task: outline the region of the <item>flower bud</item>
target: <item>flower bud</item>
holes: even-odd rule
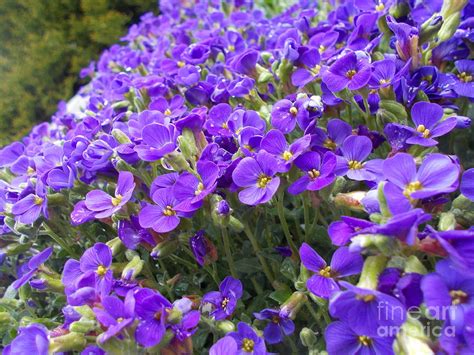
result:
[[[379,275],[385,267],[387,262],[387,258],[383,255],[378,255],[376,256],[370,256],[365,260],[362,272],[357,286],[363,288],[375,290],[377,288]]]
[[[306,301],[307,303],[307,298],[306,294],[302,292],[296,291],[291,295],[288,299],[281,307],[281,311],[287,314],[290,318],[294,319],[299,310],[304,304]]]
[[[438,15],[434,15],[422,24],[420,34],[420,43],[422,44],[434,38],[440,29],[443,25],[443,19],[442,17]]]
[[[190,169],[189,165],[184,156],[184,155],[178,152],[173,152],[169,154],[168,154],[163,158],[163,162],[168,165],[172,167],[175,171],[180,172],[185,171]]]
[[[220,321],[216,322],[216,328],[225,334],[235,331],[235,325],[231,321],[225,320],[224,321]]]
[[[412,273],[427,274],[427,271],[425,267],[418,258],[417,256],[413,255],[411,255],[411,256],[407,258],[405,264],[404,269],[405,273]]]
[[[447,18],[445,20],[438,33],[438,38],[439,42],[443,42],[452,38],[459,26],[460,20],[460,12],[457,12],[452,14]]]
[[[179,147],[185,159],[194,161],[195,160],[197,155],[198,155],[195,138],[193,133],[190,129],[186,128],[184,128],[181,136],[178,137]]]
[[[395,353],[400,354],[434,354],[430,346],[429,347],[430,339],[426,336],[424,327],[422,323],[418,320],[412,317],[408,317],[407,321],[403,324],[400,330],[397,335],[397,338],[394,345],[394,349]]]
[[[150,254],[151,257],[155,259],[162,258],[169,255],[173,254],[176,250],[178,246],[178,239],[173,238],[171,239],[167,239],[160,243],[155,246]]]
[[[396,122],[406,122],[408,116],[405,107],[401,104],[396,101],[392,100],[381,100],[379,103],[379,107],[384,110],[396,117],[395,123]]]
[[[457,129],[465,129],[470,127],[471,125],[471,120],[469,117],[463,116],[456,116],[457,121],[456,126]]]
[[[65,335],[53,338],[51,338],[50,342],[49,351],[52,353],[74,351],[80,351],[86,346],[87,342],[84,336],[84,334],[75,332],[71,332]]]
[[[456,222],[455,216],[452,212],[443,212],[445,213],[441,213],[438,225],[438,229],[441,231],[455,230]]]
[[[361,202],[362,199],[366,196],[366,192],[364,191],[353,191],[355,192],[343,193],[339,193],[334,197],[334,201],[337,206],[341,206],[346,207],[354,211],[364,211],[364,208]]]
[[[144,262],[145,261],[141,260],[139,255],[135,255],[132,259],[125,267],[122,272],[122,279],[127,280],[127,281],[134,280],[141,272],[143,268]]]
[[[301,330],[300,334],[300,338],[303,345],[308,348],[311,349],[315,347],[317,343],[318,339],[317,338],[316,333],[309,328],[306,327]]]
[[[82,317],[79,321],[72,322],[69,327],[70,331],[73,332],[81,333],[85,334],[97,329],[98,328],[98,324],[97,323],[94,319],[90,319]]]
[[[272,80],[273,78],[273,74],[267,70],[263,71],[259,74],[257,81],[258,84],[265,84]]]
[[[112,130],[112,135],[118,142],[122,144],[126,144],[131,143],[131,142],[130,138],[121,130],[116,128]]]
[[[112,253],[112,255],[117,255],[123,248],[124,247],[121,241],[118,237],[115,238],[107,242],[106,245],[111,249]]]

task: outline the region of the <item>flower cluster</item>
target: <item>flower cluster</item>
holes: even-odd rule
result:
[[[62,103],[50,122],[35,126],[29,136],[0,150],[0,273],[4,295],[0,302],[0,333],[5,345],[4,354],[80,352],[84,354],[145,353],[179,354],[202,353],[219,354],[316,353],[343,354],[474,353],[474,166],[468,150],[474,91],[473,29],[474,5],[466,0],[424,1],[366,0],[277,2],[183,0],[160,0],[160,15],[147,14],[122,38],[123,44],[113,46],[80,74],[90,80],[68,104]]]

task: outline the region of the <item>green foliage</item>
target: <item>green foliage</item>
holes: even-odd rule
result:
[[[97,58],[101,50],[118,41],[131,23],[136,22],[141,14],[157,9],[157,0],[1,0],[0,5],[0,145],[21,137],[36,123],[47,120],[55,111],[59,100],[71,97],[80,84],[77,73],[92,60]]]

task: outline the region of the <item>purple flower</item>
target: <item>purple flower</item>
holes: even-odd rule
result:
[[[222,103],[214,106],[210,109],[207,119],[204,126],[209,133],[213,135],[217,135],[226,137],[228,136],[232,136],[229,126],[229,122],[232,112],[232,107],[228,104]]]
[[[191,250],[192,251],[197,263],[201,266],[203,266],[205,262],[205,257],[207,256],[208,252],[207,247],[207,243],[206,239],[204,235],[204,230],[199,230],[201,231],[196,232],[196,234],[190,238],[189,243]]]
[[[255,318],[259,320],[271,320],[266,326],[264,330],[264,339],[270,344],[276,344],[282,342],[285,336],[289,336],[294,332],[295,328],[294,322],[291,320],[286,312],[280,310],[270,309],[265,309],[257,313],[254,313]]]
[[[238,354],[266,355],[267,353],[265,343],[263,339],[256,334],[252,327],[247,324],[243,322],[239,322],[237,326],[237,332],[232,332],[226,335],[233,338],[237,344]]]
[[[171,324],[171,329],[175,335],[175,337],[178,341],[182,342],[186,339],[190,337],[197,331],[197,327],[199,323],[201,315],[199,311],[193,310],[194,311],[185,310],[183,315],[181,321],[176,324]],[[174,305],[176,308],[176,301]],[[188,302],[192,303],[191,301]]]
[[[303,107],[302,102],[298,102],[293,103],[291,100],[284,99],[274,103],[271,114],[271,122],[272,126],[284,133],[291,133],[295,128],[297,121],[301,128],[304,124],[304,123],[309,115],[307,109]]]
[[[26,224],[32,224],[37,220],[41,213],[48,219],[48,213],[47,208],[48,202],[46,189],[45,189],[43,184],[39,180],[36,186],[35,193],[31,193],[21,199],[15,203],[12,207],[12,212],[17,220],[21,223]]]
[[[405,308],[401,302],[392,296],[376,291],[357,287],[341,280],[340,284],[348,290],[334,293],[330,300],[329,309],[331,316],[336,317],[348,324],[354,330],[363,334],[376,334],[377,330],[380,326],[401,326],[404,322],[406,318],[406,312]]]
[[[367,354],[394,354],[392,347],[394,341],[394,337],[386,336],[380,336],[375,332],[369,332],[358,330],[346,322],[337,321],[330,324],[325,331],[325,337],[327,349],[329,355],[348,354],[346,355]]]
[[[330,119],[327,124],[327,133],[320,128],[316,128],[314,133],[312,137],[312,146],[313,146],[327,150],[336,151],[343,143],[346,138],[352,134],[352,127],[346,122],[342,120],[338,119]]]
[[[431,154],[426,157],[417,171],[415,160],[410,154],[404,153],[398,153],[394,157],[386,159],[383,165],[383,170],[385,177],[388,181],[384,188],[385,194],[389,208],[394,213],[400,213],[408,211],[417,200],[433,196],[439,194],[451,192],[457,188],[457,182],[459,174],[459,166],[453,162],[450,158],[441,154]]]
[[[174,125],[170,124],[166,125],[158,123],[153,123],[144,127],[142,131],[142,143],[136,146],[135,149],[142,160],[149,161],[155,161],[160,159],[166,155],[173,152],[177,146],[177,141],[178,133]]]
[[[244,74],[250,76],[254,76],[256,69],[256,65],[259,58],[259,52],[253,49],[248,49],[240,54],[235,56],[231,58],[229,64],[231,69],[235,72],[240,74]]]
[[[135,309],[136,315],[141,319],[136,329],[135,336],[136,339],[139,344],[145,347],[151,347],[156,345],[160,342],[164,335],[166,330],[166,324],[167,310],[172,309],[172,304],[163,296],[159,292],[148,289],[141,289],[135,293]]]
[[[322,158],[320,154],[315,152],[306,152],[297,158],[294,163],[301,170],[306,173],[290,185],[287,191],[292,194],[298,194],[303,192],[306,190],[314,191],[319,190],[331,184],[335,179],[334,171],[336,166],[336,156],[330,152],[326,152]]]
[[[460,188],[462,194],[472,201],[474,201],[474,168],[472,169],[466,170],[463,175]]]
[[[466,274],[473,275],[474,261],[474,229],[472,228],[468,230],[453,230],[438,232],[428,225],[426,228],[432,238],[435,238],[441,245],[448,254],[449,258],[458,269]]]
[[[436,265],[436,272],[424,276],[421,285],[424,297],[424,301],[431,316],[437,319],[444,320],[450,319],[450,323],[462,329],[463,314],[474,305],[474,278],[458,271],[449,260],[441,260]]]
[[[341,221],[337,221],[333,222],[329,225],[328,232],[330,238],[333,244],[337,246],[342,246],[349,242],[352,237],[358,234],[358,232],[363,231],[367,228],[373,226],[374,223],[363,219],[353,218],[355,217],[342,216]]]
[[[85,205],[89,210],[94,212],[95,218],[106,218],[111,216],[122,208],[131,198],[135,187],[134,178],[132,173],[125,171],[121,171],[119,174],[114,196],[113,197],[101,190],[94,190],[89,192],[86,196]]]
[[[363,265],[363,259],[358,252],[352,252],[346,247],[340,247],[333,255],[330,266],[328,266],[322,257],[307,244],[303,243],[299,251],[302,262],[304,266],[315,274],[308,279],[306,283],[307,288],[314,294],[319,297],[328,298],[336,291],[341,290],[336,280],[340,278],[360,273]]]
[[[457,118],[453,116],[441,121],[443,114],[443,110],[441,106],[433,103],[422,102],[418,102],[413,105],[411,112],[412,119],[416,126],[416,128],[411,130],[414,134],[414,136],[406,140],[407,144],[415,144],[423,146],[435,146],[438,142],[433,139],[446,134],[456,127],[457,122]]]
[[[336,175],[347,175],[350,179],[360,181],[373,181],[378,179],[381,173],[383,160],[381,159],[375,159],[364,162],[372,151],[373,146],[371,140],[365,136],[349,136],[344,141],[341,148],[342,156],[337,156],[337,160]]]
[[[151,228],[158,233],[166,233],[175,229],[180,224],[180,217],[186,217],[188,214],[177,209],[178,201],[173,194],[172,189],[160,189],[153,192],[152,199],[155,204],[156,205],[148,204],[139,212],[139,223],[144,228]]]
[[[4,349],[3,354],[9,355],[24,354],[46,355],[49,353],[48,348],[49,348],[48,329],[44,325],[40,324],[31,324],[26,327],[20,327],[18,336]]]
[[[357,90],[365,86],[371,78],[371,67],[365,58],[358,59],[356,53],[350,52],[337,60],[334,64],[329,67],[322,77],[323,81],[331,91],[336,92],[340,91],[347,87],[350,90]]]
[[[270,154],[264,151],[260,151],[255,158],[251,157],[247,157],[241,160],[233,172],[232,175],[233,180],[236,185],[244,188],[239,194],[239,198],[242,203],[250,205],[255,205],[265,203],[269,201],[277,191],[280,181],[280,177],[274,176],[277,171],[278,164],[278,160]]]
[[[155,246],[155,242],[152,235],[145,229],[140,226],[138,216],[130,216],[130,220],[120,220],[117,224],[117,232],[120,239],[125,246],[129,249],[133,250],[137,248],[140,243],[146,243],[151,246]]]
[[[287,142],[282,132],[272,128],[261,141],[260,148],[273,155],[278,159],[278,172],[286,172],[290,170],[292,162],[300,156],[309,146],[311,139],[310,135],[306,135],[296,140],[290,146]]]
[[[294,86],[304,86],[314,80],[320,76],[322,67],[320,63],[321,61],[321,57],[318,48],[309,48],[304,51],[298,58],[298,63],[303,66],[297,69],[292,75],[291,81]]]
[[[458,79],[453,87],[453,89],[458,95],[467,97],[474,98],[474,80],[473,82],[474,74],[474,60],[465,59],[463,60],[459,60],[454,63],[458,72],[457,79]]]
[[[13,282],[11,286],[15,289],[18,289],[25,284],[34,277],[35,274],[38,270],[41,265],[48,260],[51,255],[53,251],[53,246],[45,249],[31,258],[28,262],[24,264],[22,268],[21,268],[23,272],[20,278]]]
[[[104,326],[108,328],[104,333],[100,335],[99,342],[104,343],[121,332],[125,328],[132,324],[134,317],[134,313],[135,301],[133,291],[129,291],[124,301],[115,296],[105,296],[101,302],[103,308],[94,307],[93,309],[98,321]]]
[[[193,174],[188,172],[181,174],[174,185],[173,190],[174,195],[180,202],[179,209],[182,211],[194,211],[201,207],[204,198],[215,190],[219,173],[217,165],[212,162],[199,160],[196,167],[199,178]]]
[[[407,72],[411,63],[409,60],[404,67],[397,71],[397,67],[395,61],[391,59],[385,59],[372,63],[373,67],[373,71],[369,83],[369,87],[373,89],[378,89],[397,84],[400,80]]]
[[[396,215],[386,221],[385,224],[380,225],[374,224],[357,233],[358,234],[373,234],[394,237],[410,245],[415,243],[418,232],[418,227],[431,219],[431,215],[426,213],[421,209],[417,208]]]
[[[238,354],[238,348],[236,340],[233,337],[229,336],[225,336],[218,341],[214,344],[211,346],[209,354],[212,355],[234,355]]]
[[[202,299],[203,304],[209,303],[213,305],[214,309],[210,312],[210,316],[217,320],[221,320],[226,318],[232,314],[236,308],[237,302],[242,296],[243,291],[242,287],[242,283],[238,280],[228,275],[219,285],[219,291],[212,291],[204,295]]]

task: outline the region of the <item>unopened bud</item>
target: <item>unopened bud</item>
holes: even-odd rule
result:
[[[197,155],[198,155],[195,138],[193,133],[190,129],[186,128],[184,129],[183,130],[182,135],[178,138],[179,146],[179,147],[182,153],[187,160],[195,160]]]
[[[378,278],[380,274],[384,269],[387,263],[387,258],[383,255],[379,255],[375,256],[370,256],[365,260],[362,272],[357,286],[363,288],[375,290],[378,284]]]
[[[459,26],[460,22],[460,12],[457,12],[452,14],[447,18],[445,20],[438,33],[438,38],[439,42],[443,42],[448,40],[452,38]]]
[[[84,336],[84,334],[75,332],[71,332],[65,335],[53,338],[51,340],[49,348],[50,353],[64,352],[73,351],[80,351],[86,346],[87,342]]]
[[[306,327],[302,329],[300,333],[300,337],[302,344],[306,347],[310,349],[314,348],[317,343],[318,340],[315,332],[310,329]]]
[[[132,259],[125,267],[122,272],[122,279],[130,281],[131,280],[135,279],[141,272],[143,268],[144,262],[145,261],[141,260],[139,255],[135,255]]]
[[[216,325],[216,328],[225,334],[235,331],[235,325],[231,321],[225,320],[223,321],[218,321]]]
[[[366,196],[366,192],[364,191],[353,191],[355,192],[343,193],[339,193],[334,197],[334,201],[336,205],[346,207],[354,211],[364,211],[364,208],[361,202],[364,197]]]
[[[156,246],[155,246],[150,254],[151,257],[155,259],[162,258],[170,255],[174,253],[176,250],[178,246],[178,239],[172,238],[173,239],[168,239],[160,243]]]
[[[455,230],[456,222],[455,216],[452,212],[445,212],[441,214],[438,225],[438,229],[441,231]]]
[[[178,152],[173,152],[169,154],[168,154],[163,158],[163,162],[168,165],[172,167],[175,171],[180,172],[188,170],[190,167],[183,154]]]
[[[281,307],[281,311],[289,315],[290,318],[295,319],[296,315],[305,302],[307,302],[307,297],[305,293],[297,291],[292,294],[288,299]]]
[[[127,144],[131,143],[131,142],[130,138],[121,130],[116,128],[112,130],[112,136],[121,144]]]
[[[106,244],[111,250],[112,251],[112,255],[117,255],[124,247],[121,241],[118,237],[115,238],[107,242]]]
[[[97,322],[93,319],[82,318],[78,321],[72,322],[69,327],[70,331],[85,334],[97,329],[99,327],[98,326]]]

